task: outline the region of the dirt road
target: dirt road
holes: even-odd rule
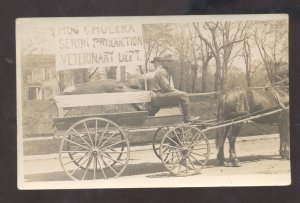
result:
[[[163,165],[153,152],[151,146],[133,147],[128,165],[122,176],[112,180],[97,180],[97,183],[90,183],[85,187],[143,187],[143,182],[150,187],[175,187],[176,185],[184,187],[209,186],[236,185],[271,185],[276,184],[285,185],[289,183],[290,179],[290,160],[282,160],[279,156],[279,140],[278,135],[266,135],[264,136],[244,137],[238,138],[236,145],[237,154],[241,163],[242,167],[217,166],[215,159],[217,153],[212,140],[211,145],[211,155],[206,167],[201,172],[201,174],[187,177],[177,177],[171,176],[169,172],[165,169]],[[57,155],[48,155],[50,156],[32,157],[25,157],[24,164],[24,182],[30,184],[36,182],[44,182],[45,187],[48,188],[47,184],[51,181],[59,181],[64,182],[70,180],[61,167]],[[225,143],[225,157],[228,157],[228,143]],[[73,188],[76,184],[73,183],[67,186],[63,185],[62,188]],[[79,186],[84,187],[85,183]],[[104,185],[99,183],[106,183]]]

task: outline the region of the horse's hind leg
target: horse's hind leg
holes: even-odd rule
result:
[[[284,145],[285,153],[285,157],[286,159],[290,159],[290,136],[289,131],[285,136],[286,140],[285,141],[285,147]]]
[[[280,148],[280,154],[283,159],[290,159],[290,136],[289,129],[285,128],[286,129],[282,129],[280,133],[280,141],[281,139]]]
[[[280,156],[284,159],[290,159],[290,138],[289,121],[289,110],[283,110],[281,113],[278,128],[279,126],[280,144]]]
[[[236,124],[232,125],[232,127],[231,131],[228,136],[229,144],[229,148],[230,160],[235,168],[240,166],[239,161],[237,158],[235,149],[235,145],[236,139],[241,129],[242,125],[242,123],[238,124]]]

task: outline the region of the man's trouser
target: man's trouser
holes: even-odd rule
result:
[[[189,105],[189,97],[187,93],[182,91],[176,90],[175,91],[164,93],[159,93],[151,92],[151,103],[150,103],[145,106],[147,111],[148,111],[150,116],[154,116],[160,109],[161,106],[168,106],[168,104],[166,104],[165,99],[163,104],[159,102],[159,98],[169,99],[170,103],[175,103],[171,100],[178,99],[181,107],[181,110],[183,114],[183,120],[184,122],[188,122],[192,119],[190,119]]]

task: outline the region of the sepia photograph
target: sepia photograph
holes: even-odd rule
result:
[[[18,188],[22,190],[33,189],[125,188],[221,187],[234,186],[283,186],[291,184],[289,87],[289,19],[287,14],[262,14],[258,15],[149,16],[137,17],[76,17],[22,18],[16,19],[17,113]]]

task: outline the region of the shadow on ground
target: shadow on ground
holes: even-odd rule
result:
[[[264,160],[284,160],[286,159],[282,159],[279,155],[252,155],[250,156],[241,156],[237,157],[241,165],[246,164],[244,163],[249,163],[256,162]],[[206,168],[219,167],[218,163],[216,159],[211,159],[207,162],[206,167]],[[229,159],[225,159],[225,162],[228,163],[224,166],[228,167],[232,167],[232,166]]]
[[[148,178],[161,178],[172,177],[174,176],[170,174],[170,172],[166,170],[166,169],[162,163],[153,163],[145,162],[147,163],[132,164],[128,164],[126,168],[121,177],[140,175],[147,174],[151,174],[146,176]],[[25,175],[25,182],[49,181],[66,181],[71,180],[64,171],[57,171],[59,172],[54,172],[44,173]],[[243,164],[248,163],[257,162],[263,160],[283,160],[277,155],[253,155],[251,156],[243,156],[239,157],[239,160],[241,164],[241,169],[243,166]],[[209,159],[206,165],[206,169],[212,168],[219,167],[216,160],[214,159]],[[231,164],[229,164],[224,167],[231,167]]]

